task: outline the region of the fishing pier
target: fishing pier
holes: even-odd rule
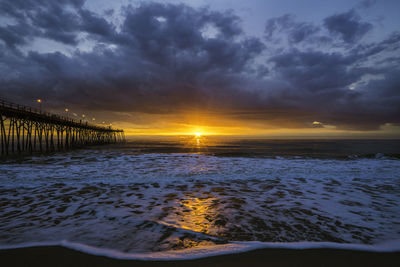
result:
[[[67,117],[54,114],[34,108],[14,103],[0,99],[0,125],[1,155],[6,156],[10,154],[34,153],[35,152],[44,153],[68,150],[75,148],[79,148],[91,145],[112,144],[125,142],[125,138],[124,131],[120,129],[114,129],[110,127],[99,126],[80,120],[75,120]]]

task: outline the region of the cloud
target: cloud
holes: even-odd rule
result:
[[[375,5],[377,1],[378,0],[364,0],[360,2],[357,6],[360,8],[368,9],[369,8]]]
[[[0,2],[0,13],[7,18],[12,18],[18,22],[14,25],[9,25],[5,27],[0,27],[0,36],[5,42],[10,47],[27,43],[29,39],[36,37],[43,37],[69,45],[77,46],[79,42],[78,38],[79,32],[86,32],[91,34],[108,35],[113,31],[113,27],[104,19],[90,11],[83,8],[84,1],[78,0],[46,1],[37,1],[33,0],[21,1]]]
[[[378,128],[386,123],[399,123],[399,64],[400,34],[394,33],[383,40],[370,43],[363,41],[362,37],[371,29],[371,25],[362,21],[354,10],[328,17],[320,25],[299,21],[291,14],[267,20],[265,30],[265,39],[247,36],[241,26],[241,20],[231,11],[219,12],[204,8],[194,8],[183,5],[148,3],[124,7],[120,16],[121,25],[115,25],[105,18],[85,8],[82,1],[13,1],[0,6],[1,12],[17,23],[0,27],[0,65],[1,97],[27,103],[38,97],[45,99],[49,106],[56,108],[72,102],[77,108],[116,112],[139,112],[151,114],[175,114],[189,110],[199,110],[239,120],[252,121],[262,125],[288,127],[322,127],[332,125],[345,129],[369,130]],[[21,47],[27,47],[37,37],[51,39],[71,47],[71,53],[67,55],[60,52],[48,53],[32,51],[22,52]],[[80,49],[86,42],[92,42],[93,49]],[[211,29],[213,34],[204,34]]]
[[[0,37],[4,42],[5,44],[11,48],[15,48],[18,45],[22,45],[26,43],[28,43],[27,42],[23,36],[25,36],[29,34],[28,29],[25,25],[21,24],[17,24],[19,25],[8,25],[4,27],[0,27]]]
[[[81,23],[79,28],[81,31],[100,36],[101,37],[112,37],[115,32],[115,27],[103,18],[88,10],[82,9],[78,11],[81,19]]]
[[[311,37],[316,33],[320,31],[319,27],[316,26],[310,23],[304,22],[297,22],[294,16],[290,14],[285,14],[285,15],[267,20],[265,31],[266,33],[267,40],[271,41],[275,38],[277,34],[281,34],[283,33],[290,43],[299,43],[306,40]]]
[[[365,22],[361,22],[361,19],[354,9],[348,11],[343,13],[333,15],[328,17],[324,19],[324,25],[329,31],[331,33],[338,36],[348,43],[352,43],[356,40],[361,38],[373,28],[372,24]]]

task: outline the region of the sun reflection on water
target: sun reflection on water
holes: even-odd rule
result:
[[[208,234],[215,232],[214,226],[212,223],[218,214],[217,208],[219,200],[211,195],[199,197],[189,196],[176,202],[176,213],[170,214],[165,222],[168,222],[168,224],[184,229]]]
[[[197,137],[196,142],[197,147],[200,147],[200,139],[198,138]]]
[[[205,152],[207,151],[207,147],[209,144],[209,139],[201,133],[197,132],[192,136],[188,136],[184,139],[182,140],[185,147],[189,148],[194,151],[197,152]]]

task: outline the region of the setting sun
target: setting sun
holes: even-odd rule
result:
[[[203,134],[199,132],[195,132],[194,135],[197,137],[201,137],[202,135]]]

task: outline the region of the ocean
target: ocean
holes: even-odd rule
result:
[[[379,250],[382,246],[400,250],[400,140],[277,140],[205,136],[197,137],[182,137],[135,138],[122,145],[100,146],[52,154],[3,159],[0,164],[0,248],[8,248],[59,244],[88,252],[123,258],[163,258],[196,257],[247,250],[262,247],[335,247]]]

